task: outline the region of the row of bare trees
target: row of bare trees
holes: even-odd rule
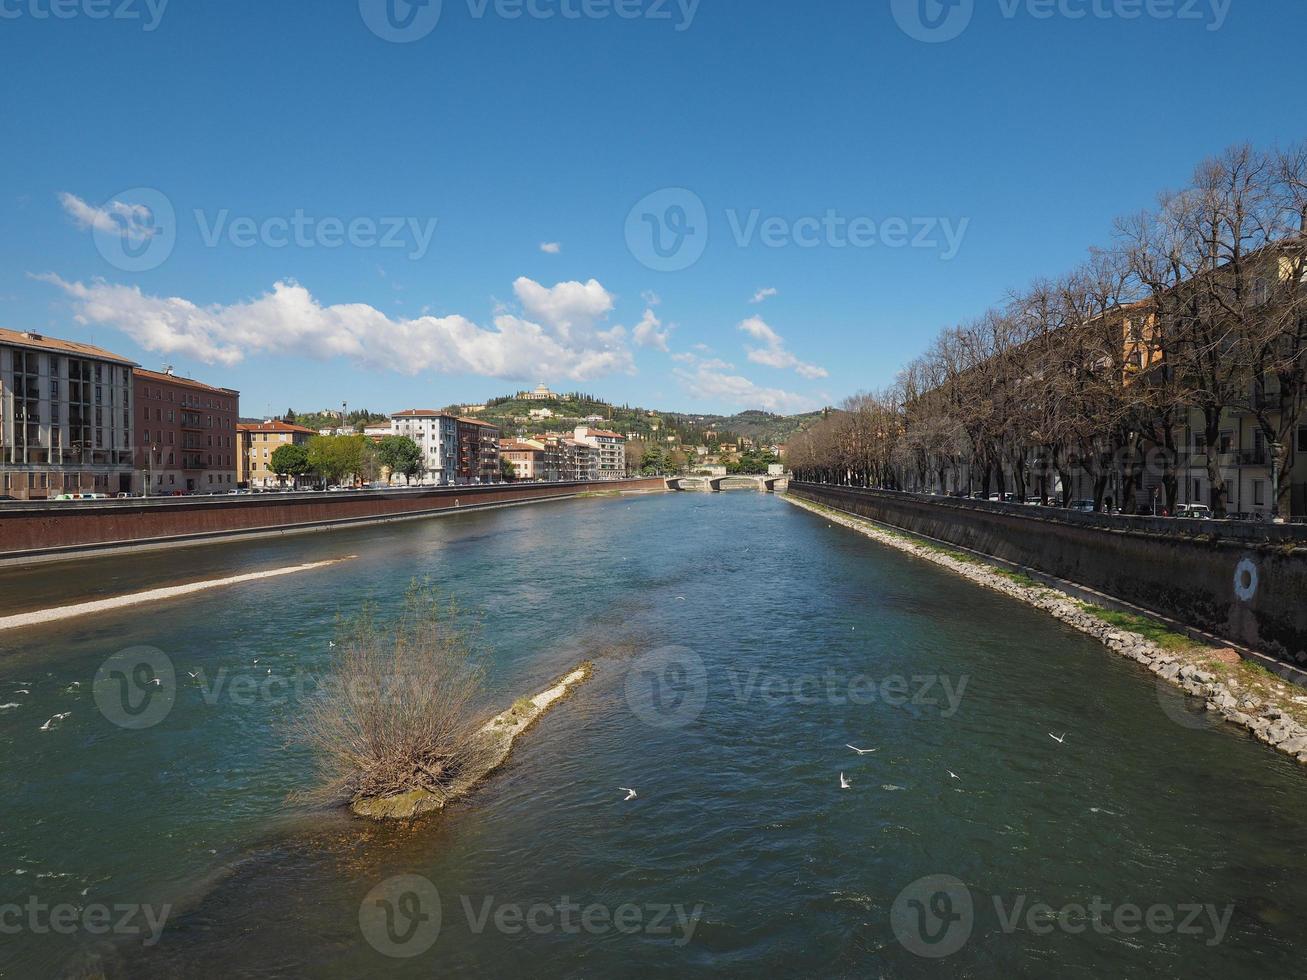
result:
[[[974,489],[1049,499],[1056,484],[1066,504],[1077,476],[1089,476],[1098,506],[1113,479],[1126,508],[1133,506],[1147,470],[1156,474],[1173,511],[1187,452],[1203,452],[1213,511],[1223,517],[1230,495],[1226,474],[1234,451],[1282,476],[1272,496],[1278,514],[1289,515],[1296,435],[1307,408],[1307,149],[1263,151],[1241,145],[1199,165],[1188,188],[1162,194],[1155,208],[1117,220],[1112,246],[1093,249],[1080,267],[1057,279],[1036,281],[973,321],[945,328],[925,353],[904,368],[891,390],[856,396],[790,445],[790,466],[801,479],[892,488]],[[1268,451],[1266,460],[1225,436],[1236,414],[1252,418]]]

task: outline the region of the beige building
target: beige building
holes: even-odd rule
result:
[[[306,443],[318,433],[311,429],[277,420],[272,420],[259,423],[243,423],[237,426],[240,448],[237,458],[238,466],[238,482],[251,488],[265,488],[283,485],[284,481],[271,469],[272,454],[282,445]]]
[[[91,345],[45,337],[38,333],[0,329],[0,495],[21,499],[44,499],[71,492],[114,494],[131,492],[133,472],[133,361]]]
[[[626,437],[608,430],[579,426],[574,431],[574,437],[576,441],[589,445],[596,450],[595,478],[600,480],[624,478],[626,473],[625,454]]]

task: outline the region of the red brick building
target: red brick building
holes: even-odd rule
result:
[[[136,451],[136,487],[150,495],[170,495],[176,493],[224,493],[237,487],[239,391],[215,387],[167,372],[156,372],[137,368],[134,372],[134,419],[133,434]]]

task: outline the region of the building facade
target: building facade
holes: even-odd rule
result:
[[[291,444],[302,445],[318,434],[313,429],[277,420],[270,420],[259,423],[242,423],[237,425],[238,447],[237,460],[238,464],[237,479],[239,484],[252,488],[270,488],[284,485],[285,480],[271,469],[272,454],[281,446]]]
[[[565,437],[561,440],[562,480],[572,482],[589,482],[597,479],[599,453],[595,446],[572,437]]]
[[[135,425],[133,438],[135,461],[135,492],[147,495],[169,495],[183,493],[223,493],[236,488],[239,480],[240,443],[237,428],[239,420],[239,392],[175,376],[171,371],[156,372],[138,368],[133,371]]]
[[[499,455],[512,467],[514,480],[521,482],[543,481],[547,479],[546,453],[544,445],[531,440],[499,440]]]
[[[94,346],[46,337],[38,333],[0,329],[0,495],[21,499],[45,499],[71,492],[114,494],[132,491],[133,362]]]
[[[417,444],[422,453],[422,467],[418,482],[429,485],[451,485],[457,482],[458,458],[458,441],[456,416],[431,410],[410,409],[391,415],[392,434],[407,437]]]
[[[458,445],[458,456],[457,483],[470,485],[477,484],[496,483],[500,481],[499,443],[500,431],[496,426],[470,418],[458,417],[456,421]]]
[[[597,455],[595,471],[595,479],[603,480],[624,479],[626,470],[625,457],[625,437],[617,433],[607,430],[581,426],[574,429],[574,438],[593,447]]]

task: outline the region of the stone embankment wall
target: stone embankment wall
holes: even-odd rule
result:
[[[792,482],[790,494],[895,527],[941,540],[1075,583],[1298,665],[1307,665],[1307,527],[1084,515],[1055,509]]]
[[[230,536],[274,533],[418,517],[451,511],[567,497],[590,493],[666,490],[662,478],[581,483],[472,486],[394,490],[87,501],[0,502],[0,563],[42,560],[94,550],[209,540]]]

